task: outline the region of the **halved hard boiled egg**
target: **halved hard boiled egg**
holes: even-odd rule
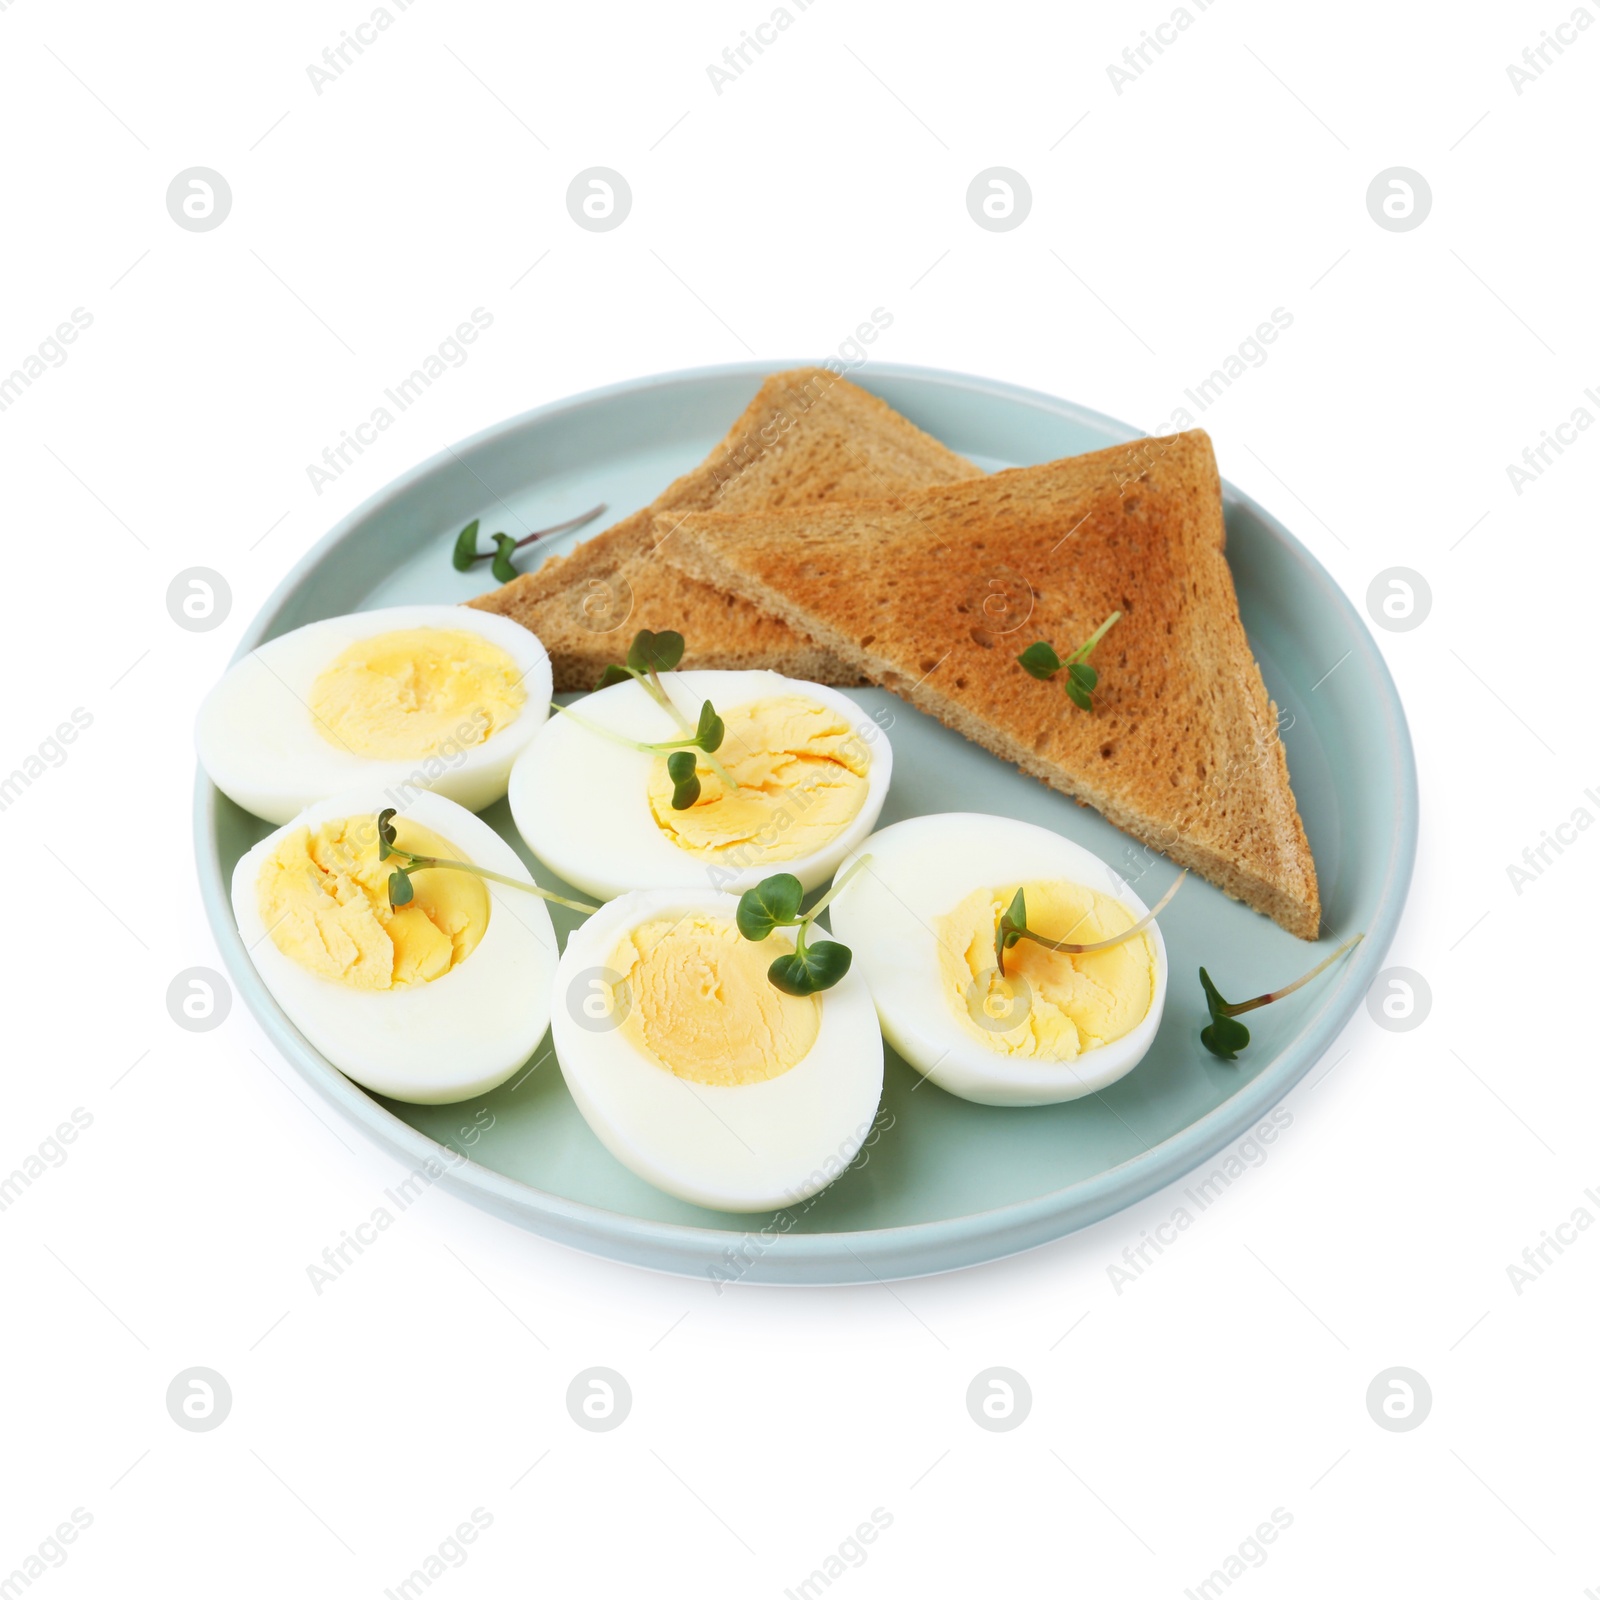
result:
[[[556,1052],[567,1086],[591,1130],[620,1162],[654,1186],[694,1204],[734,1212],[766,1211],[791,1205],[821,1190],[849,1166],[872,1128],[882,1089],[883,1047],[871,997],[855,972],[817,995],[797,996],[778,991],[766,976],[770,963],[795,947],[781,930],[756,943],[742,937],[735,923],[738,897],[713,891],[676,889],[626,893],[608,903],[570,936],[557,973],[551,1027]]]
[[[201,764],[218,788],[250,813],[281,824],[331,792],[370,783],[391,792],[390,805],[421,791],[438,792],[476,811],[504,797],[511,767],[548,716],[552,676],[547,653],[536,636],[508,618],[455,605],[395,607],[325,619],[280,635],[233,664],[204,700],[197,718],[196,743]]]
[[[859,855],[871,858],[830,904],[833,936],[853,949],[853,969],[865,977],[888,1042],[913,1066],[954,1095],[983,1104],[1026,1106],[1060,1102],[1096,1092],[1130,1072],[1148,1051],[1159,1025],[1167,986],[1167,961],[1162,933],[1154,923],[1122,943],[1089,954],[1066,954],[1024,938],[1005,952],[1003,974],[996,962],[996,929],[1018,890],[1023,890],[1029,928],[1055,941],[1088,944],[1108,939],[1132,927],[1148,909],[1111,867],[1088,850],[1044,828],[997,816],[956,813],[913,818],[878,831],[840,869],[841,879]]]
[[[887,736],[858,705],[830,688],[764,671],[689,671],[664,673],[659,679],[677,712],[677,719],[637,681],[616,684],[578,700],[569,712],[555,712],[511,772],[510,803],[519,831],[532,852],[559,877],[602,899],[637,889],[706,887],[740,893],[777,870],[793,874],[807,891],[821,884],[876,824],[890,783],[891,753]],[[695,753],[698,798],[677,810],[667,754],[635,747],[678,740],[694,730],[707,701],[724,722],[724,734],[713,758]]]
[[[380,859],[378,815],[394,803],[382,790],[361,787],[320,801],[262,840],[239,860],[232,878],[232,906],[241,937],[267,989],[309,1043],[346,1076],[383,1095],[418,1104],[450,1103],[483,1094],[513,1075],[530,1058],[548,1026],[557,944],[549,913],[540,897],[456,867],[417,868],[410,875],[412,898],[400,907],[391,906],[388,886],[397,858]],[[475,865],[520,882],[533,882],[520,858],[489,826],[454,801],[424,791],[409,798],[393,821],[399,851]]]

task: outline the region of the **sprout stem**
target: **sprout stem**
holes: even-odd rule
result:
[[[1072,662],[1083,663],[1092,651],[1121,617],[1122,612],[1118,610],[1109,615],[1106,619],[1070,659]]]
[[[1228,1016],[1237,1016],[1274,1002],[1299,989],[1321,974],[1364,938],[1364,933],[1358,933],[1338,947],[1322,961],[1298,979],[1284,987],[1246,1001],[1223,1005],[1220,1009]]]
[[[585,525],[604,513],[607,508],[602,502],[584,513],[560,523],[535,531],[516,541],[511,548],[520,549],[532,543]],[[493,550],[475,553],[471,559],[474,563],[492,560],[497,552]]]
[[[408,875],[414,871],[430,868],[447,868],[464,870],[505,885],[533,893],[542,898],[580,912],[593,913],[600,908],[584,902],[568,899],[545,889],[537,884],[514,878],[471,863],[450,859],[414,855],[402,850],[391,850],[391,856],[406,858],[407,864],[402,870]]]
[[[813,921],[837,896],[852,879],[870,864],[872,857],[868,854],[859,857],[843,875],[839,876],[801,921]]]
[[[687,725],[669,700],[662,701],[678,721],[686,737],[680,740],[651,743],[636,741],[591,721],[571,708],[552,701],[551,709],[562,713],[590,731],[624,747],[652,754],[659,754],[673,749],[692,748],[701,756],[729,792],[741,787],[716,756],[698,745],[695,731]],[[652,692],[651,685],[642,678],[638,680],[647,692]]]

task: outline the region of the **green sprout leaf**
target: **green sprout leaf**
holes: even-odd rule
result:
[[[633,682],[633,675],[624,667],[613,663],[607,665],[596,685],[596,691],[621,683]]]
[[[711,754],[719,749],[725,735],[725,724],[715,711],[711,701],[707,700],[702,705],[695,737],[695,742],[701,750]]]
[[[1080,708],[1090,712],[1093,708],[1092,692],[1099,677],[1093,668],[1081,663],[1073,663],[1068,666],[1064,686],[1067,696]]]
[[[1223,998],[1203,967],[1198,970],[1211,1022],[1201,1030],[1201,1041],[1207,1049],[1224,1060],[1233,1060],[1250,1042],[1249,1030],[1236,1020],[1239,1015],[1273,1003],[1300,989],[1324,972],[1364,938],[1364,933],[1357,933],[1339,946],[1314,967],[1293,982],[1245,1001],[1229,1002]]]
[[[469,571],[477,559],[477,537],[480,523],[475,519],[462,529],[455,543],[452,556],[452,563],[456,571],[464,572]]]
[[[1121,616],[1121,611],[1110,614],[1085,643],[1063,660],[1052,645],[1041,640],[1028,647],[1017,659],[1030,675],[1042,681],[1049,680],[1065,667],[1063,685],[1066,695],[1074,704],[1086,711],[1093,711],[1093,692],[1099,682],[1097,670],[1088,664],[1087,658]]]
[[[667,757],[667,771],[674,784],[674,790],[671,805],[674,810],[682,811],[691,808],[700,796],[701,786],[697,773],[697,765],[695,755],[689,750],[677,750]]]
[[[835,986],[849,971],[853,954],[847,946],[830,940],[821,940],[814,944],[798,947],[795,952],[777,958],[768,968],[768,980],[782,992],[796,996],[811,995]]]
[[[1030,675],[1042,681],[1049,680],[1060,668],[1062,663],[1056,651],[1048,642],[1041,640],[1031,645],[1018,656],[1018,661]]]
[[[397,909],[411,902],[414,892],[413,885],[406,869],[394,869],[388,880],[388,896],[391,907]]]
[[[392,819],[396,814],[395,808],[386,808],[378,814],[377,825],[379,840],[379,858],[380,862],[388,859],[391,854],[395,853],[395,845],[397,834]]]
[[[1001,917],[997,926],[995,943],[996,967],[1003,978],[1005,972],[1004,953],[1015,945],[1026,931],[1027,922],[1024,890],[1019,887],[1008,907]]]
[[[510,535],[500,532],[493,536],[495,551],[491,565],[491,571],[496,580],[503,584],[511,582],[519,575],[512,561],[512,555],[518,547],[518,543]]]
[[[627,657],[627,664],[633,671],[643,673],[669,671],[676,667],[684,654],[685,640],[681,633],[669,629],[658,633],[645,629],[639,631],[631,642]]]
[[[792,925],[797,921],[804,891],[797,877],[787,873],[779,873],[766,878],[741,896],[736,916],[736,922],[742,937],[757,942],[764,940],[778,926]]]
[[[1219,993],[1203,966],[1199,974],[1211,1021],[1201,1032],[1201,1041],[1207,1049],[1222,1059],[1231,1061],[1237,1059],[1237,1053],[1248,1045],[1250,1038],[1249,1030],[1228,1012],[1228,1004]]]

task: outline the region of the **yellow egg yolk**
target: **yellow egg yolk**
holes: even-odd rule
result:
[[[766,968],[779,956],[793,952],[793,944],[776,932],[760,943],[745,940],[732,921],[702,912],[678,917],[662,917],[634,927],[621,939],[610,960],[620,980],[612,984],[612,999],[625,1038],[669,1072],[705,1085],[744,1085],[775,1078],[795,1066],[814,1046],[820,1026],[820,1005],[815,996],[788,996],[770,984]]]
[[[726,732],[716,756],[739,786],[728,790],[702,754],[696,765],[702,791],[694,804],[683,812],[671,809],[673,787],[664,756],[655,759],[649,781],[649,803],[656,823],[671,842],[690,854],[723,862],[735,869],[799,858],[825,846],[854,819],[867,797],[870,756],[866,743],[839,712],[801,695],[768,697],[722,712]]]
[[[412,875],[413,900],[398,909],[389,906],[387,885],[394,861],[379,862],[375,817],[364,815],[295,829],[285,835],[263,864],[256,882],[260,914],[276,947],[286,956],[316,975],[359,989],[383,990],[431,981],[470,956],[486,931],[491,903],[485,881],[471,872],[445,868],[419,869]],[[451,859],[465,859],[451,843],[429,830],[396,817],[396,845],[405,851]]]
[[[1155,952],[1145,933],[1104,951],[1079,956],[1058,952],[1024,939],[1005,953],[1005,979],[997,974],[994,944],[999,921],[1019,885],[977,889],[933,925],[938,942],[941,984],[948,1006],[966,1031],[996,1053],[1052,1061],[1068,1060],[1126,1035],[1148,1014],[1155,990]],[[1057,880],[1023,883],[1028,926],[1049,938],[1087,944],[1114,936],[1136,920],[1118,901],[1080,884]]]
[[[327,742],[356,755],[377,760],[447,757],[484,742],[516,718],[527,699],[518,669],[510,654],[472,631],[422,627],[381,633],[351,645],[323,670],[312,687],[309,705],[317,728]]]

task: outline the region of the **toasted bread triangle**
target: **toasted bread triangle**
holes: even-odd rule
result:
[[[899,500],[739,516],[703,512],[661,519],[662,553],[687,571],[785,620],[856,669],[1042,781],[1095,808],[1122,829],[1308,940],[1318,937],[1321,918],[1315,870],[1290,785],[1277,719],[1244,632],[1226,559],[1220,483],[1209,437],[1198,430],[904,495]],[[1066,658],[1115,610],[1123,614],[1090,659],[1100,676],[1092,711],[1080,710],[1063,693],[1063,680],[1036,681],[1016,661],[1021,649],[1043,638]]]
[[[974,476],[981,470],[947,449],[878,399],[827,368],[800,368],[769,377],[722,441],[700,466],[673,482],[651,505],[469,605],[513,618],[537,634],[551,655],[555,689],[591,689],[608,662],[620,659],[634,631],[676,629],[689,640],[684,666],[733,669],[766,668],[811,681],[859,683],[859,676],[825,648],[744,602],[710,588],[655,555],[655,515],[711,507],[733,511],[773,509],[855,498],[894,496],[902,491]]]

